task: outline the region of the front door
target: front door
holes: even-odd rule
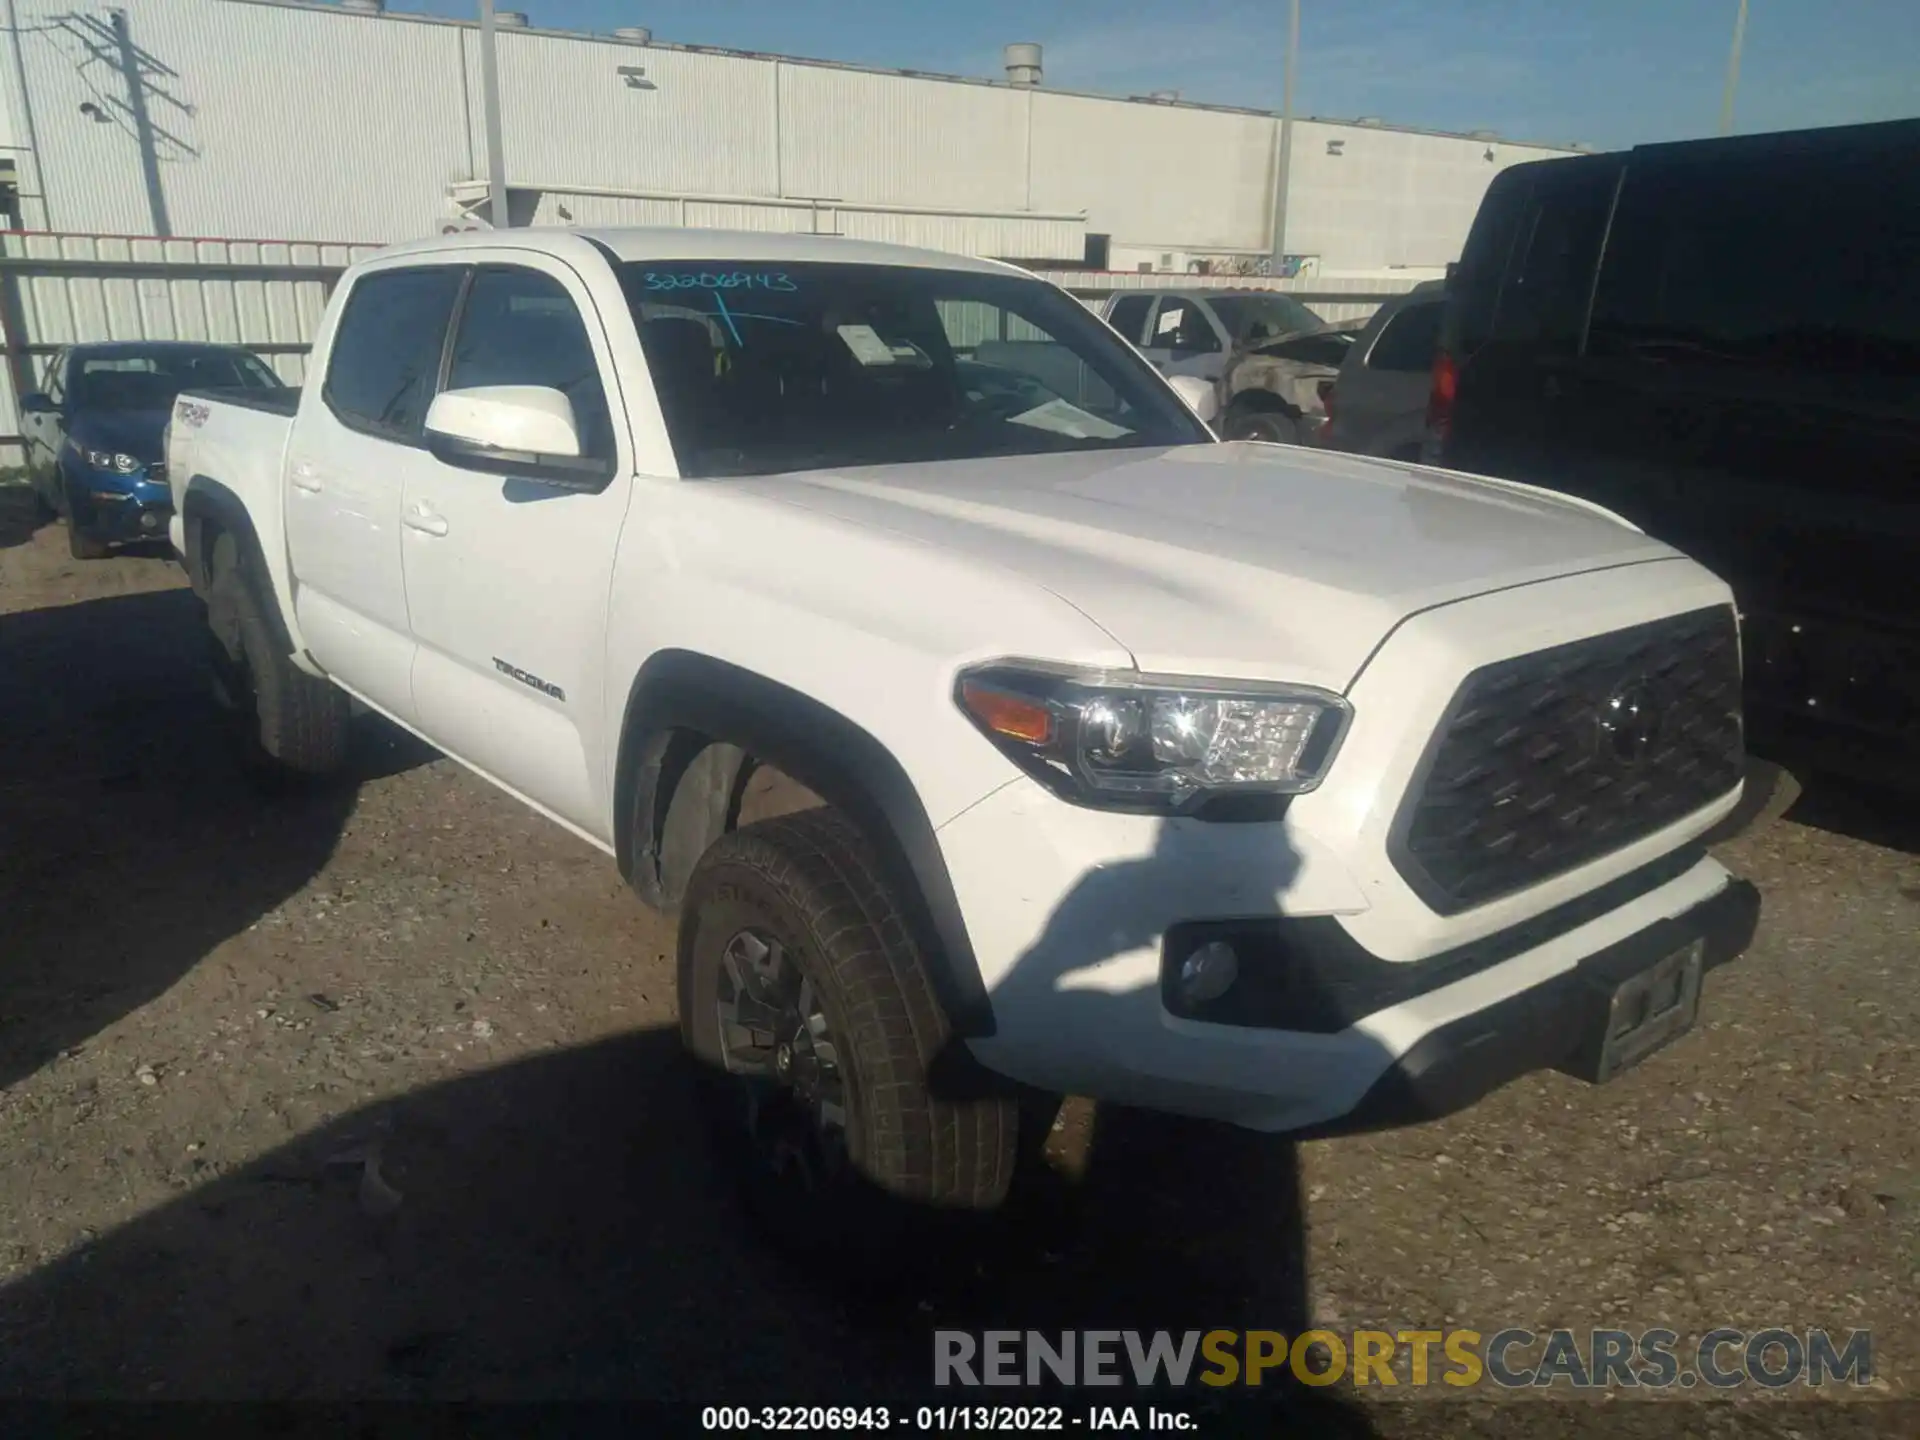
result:
[[[457,319],[445,388],[524,385],[558,388],[572,400],[583,454],[609,462],[606,488],[590,494],[456,467],[427,457],[408,471],[402,521],[408,608],[417,648],[413,686],[421,727],[452,753],[597,840],[612,841],[598,797],[606,758],[602,729],[607,604],[613,562],[630,492],[631,462],[624,433],[617,436],[607,400],[612,361],[592,298],[565,262],[520,252],[490,264],[491,252],[470,252],[479,263]]]
[[[58,456],[65,437],[65,375],[70,352],[63,350],[52,357],[43,376],[41,390],[52,408],[35,411],[23,411],[20,418],[28,473],[34,484],[51,503],[64,506],[64,499],[58,497]]]
[[[1226,358],[1225,338],[1204,303],[1191,297],[1162,297],[1151,321],[1143,353],[1167,376],[1187,375],[1216,381],[1223,372]]]

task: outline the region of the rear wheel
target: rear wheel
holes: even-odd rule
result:
[[[678,959],[682,1039],[695,1060],[717,1141],[756,1220],[798,1254],[887,1273],[934,1257],[956,1226],[994,1211],[1007,1195],[1015,1164],[1016,1106],[1010,1098],[944,1099],[931,1094],[927,1072],[951,1035],[922,956],[881,877],[872,850],[844,814],[818,808],[750,825],[716,841],[693,871],[682,912]]]
[[[215,695],[232,720],[242,763],[262,780],[291,775],[324,775],[340,769],[346,761],[351,715],[348,698],[335,687],[298,669],[273,638],[262,596],[266,585],[231,534],[222,533],[213,540],[206,597]]]

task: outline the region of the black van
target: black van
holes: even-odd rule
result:
[[[1596,500],[1707,564],[1735,587],[1744,615],[1749,723],[1753,748],[1778,759],[1890,780],[1920,781],[1920,120],[1665,145],[1516,166],[1495,177],[1452,274],[1429,410],[1427,457],[1452,468],[1522,480]]]

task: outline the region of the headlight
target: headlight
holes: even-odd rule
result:
[[[964,670],[956,685],[957,704],[1005,755],[1064,799],[1092,807],[1166,814],[1193,814],[1217,809],[1214,802],[1231,797],[1278,797],[1310,791],[1322,780],[1351,711],[1343,697],[1312,687],[1114,672],[1077,672],[1034,662],[1003,662]]]
[[[131,474],[141,469],[144,462],[124,453],[85,449],[81,453],[88,464],[97,470],[110,470],[122,474]]]

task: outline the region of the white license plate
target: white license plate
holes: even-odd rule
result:
[[[1619,985],[1611,999],[1596,1081],[1603,1083],[1635,1065],[1691,1029],[1698,1013],[1703,967],[1704,940],[1698,939]]]

